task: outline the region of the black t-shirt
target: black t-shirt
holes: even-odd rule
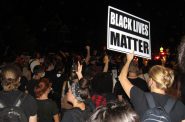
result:
[[[142,90],[146,92],[149,92],[149,89],[147,85],[146,81],[140,78],[138,78],[132,79],[128,78],[131,83],[135,86],[136,86]],[[114,92],[116,95],[124,95],[125,97],[126,94],[124,90],[121,85],[120,81],[118,79],[115,85]]]
[[[38,110],[38,119],[39,121],[37,122],[53,122],[53,116],[57,114],[58,114],[59,110],[58,112],[58,108],[55,102],[50,99],[45,99],[47,100],[37,100]]]
[[[32,96],[28,95],[27,95],[20,107],[21,107],[23,111],[24,111],[27,118],[29,121],[29,117],[31,116],[35,116],[37,113],[37,105],[36,101]],[[21,91],[17,90],[14,90],[9,92],[1,91],[0,94],[0,99],[5,103],[6,103],[7,106],[12,105],[13,105],[15,101],[18,97],[20,95]]]
[[[61,108],[61,97],[62,87],[65,80],[66,80],[64,75],[61,74],[57,75],[59,73],[55,70],[50,71],[45,72],[45,74],[46,72],[45,77],[49,79],[49,80],[52,84],[52,92],[50,92],[49,97],[51,99],[57,103],[58,108]]]
[[[150,91],[146,82],[146,81],[138,77],[139,78],[132,79],[128,78],[131,83],[135,86],[136,86],[142,90],[146,92],[149,92]]]
[[[149,109],[149,107],[145,96],[144,91],[143,91],[135,86],[134,85],[131,89],[130,95],[132,104],[133,104],[135,110],[140,116],[141,118],[142,116],[147,109]],[[184,104],[180,101],[177,100],[175,104],[170,113],[170,116],[172,120],[172,122],[180,122],[181,120],[185,120],[185,108]],[[156,106],[159,105],[163,106],[165,105],[167,101],[170,97],[169,95],[164,95],[151,92],[152,95],[155,101]]]
[[[85,109],[83,112],[81,109],[77,108],[72,108],[74,109],[68,110],[65,112],[63,118],[62,116],[62,121],[60,122],[84,122],[89,118],[91,111],[90,113],[90,109]]]
[[[149,89],[147,85],[146,81],[140,78],[138,78],[132,79],[128,78],[131,83],[135,86],[136,86],[142,90],[146,92],[149,92]],[[114,92],[115,95],[123,95],[123,98],[129,102],[130,103],[131,103],[129,98],[121,85],[120,81],[118,80],[115,85]]]

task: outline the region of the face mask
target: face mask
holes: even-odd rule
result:
[[[61,77],[61,73],[57,73],[56,75],[58,78]]]

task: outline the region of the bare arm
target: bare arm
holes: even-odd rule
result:
[[[105,55],[104,57],[104,61],[103,61],[105,65],[104,64],[103,72],[107,72],[108,71],[109,61],[108,55]]]
[[[185,122],[185,120],[180,121],[183,122]]]
[[[85,63],[88,64],[89,64],[90,56],[90,46],[86,46],[85,49],[86,47],[87,54],[85,59]]]
[[[60,122],[59,118],[59,114],[56,114],[53,116],[54,122]]]
[[[82,72],[82,66],[78,61],[78,67],[76,73],[79,80],[83,77]]]
[[[127,54],[127,60],[121,71],[120,75],[119,76],[119,80],[124,90],[130,99],[130,91],[133,86],[130,82],[127,77],[128,71],[129,66],[134,56],[134,55],[132,52],[131,54]]]
[[[64,81],[62,88],[61,94],[61,98],[63,98],[65,95],[65,89],[67,82],[68,81]]]
[[[29,118],[29,122],[37,122],[37,115],[33,116],[30,116]]]

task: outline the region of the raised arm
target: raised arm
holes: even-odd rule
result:
[[[79,81],[81,78],[83,78],[82,71],[82,66],[78,60],[78,67],[76,73]]]
[[[132,53],[128,54],[127,55],[127,60],[121,71],[120,75],[119,76],[119,80],[124,90],[130,99],[130,91],[133,86],[130,81],[129,81],[127,77],[128,71],[129,66],[134,56],[134,54]]]
[[[85,60],[86,65],[87,64],[89,64],[90,56],[90,46],[88,46],[84,47],[86,48],[86,52],[87,52]]]
[[[103,72],[108,72],[109,60],[109,59],[108,55],[105,55],[103,61],[104,65]]]

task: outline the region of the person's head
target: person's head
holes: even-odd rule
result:
[[[174,74],[173,70],[170,69],[162,66],[160,65],[156,65],[152,67],[149,72],[149,84],[148,84],[152,91],[152,88],[159,89],[166,91],[173,83],[174,79]]]
[[[55,63],[54,56],[50,54],[51,55],[48,55],[45,59],[43,64],[44,68],[46,71],[50,71],[54,70],[55,66]]]
[[[108,103],[105,107],[103,106],[100,107],[95,110],[95,111],[91,116],[88,121],[89,122],[139,122],[139,117],[133,109],[126,103],[110,102],[112,103]]]
[[[129,66],[128,72],[130,73],[134,73],[134,74],[138,75],[139,71],[139,69],[137,65],[138,64],[136,64],[132,61]]]
[[[67,98],[68,102],[72,103],[72,104],[84,102],[88,97],[89,93],[89,84],[88,80],[84,79],[82,79],[78,82],[73,82],[69,89],[67,93]]]
[[[49,83],[49,79],[45,78],[43,78],[39,80],[37,85],[35,86],[34,90],[36,98],[38,98],[42,96],[43,94],[47,94],[48,95],[51,90],[51,83]]]
[[[91,64],[95,65],[97,62],[97,60],[95,56],[91,56],[90,58],[90,62],[89,60],[90,64]]]
[[[56,66],[55,67],[55,71],[56,71],[61,74],[63,74],[65,71],[65,65],[61,62],[57,62]]]
[[[45,76],[45,72],[41,65],[38,65],[34,67],[33,72],[34,76],[37,76],[34,78],[39,79]]]
[[[17,89],[20,85],[20,81],[22,73],[20,68],[16,65],[14,64],[10,64],[6,65],[2,70],[1,75],[2,76],[1,80],[1,84],[5,92],[6,91],[11,91]]]

